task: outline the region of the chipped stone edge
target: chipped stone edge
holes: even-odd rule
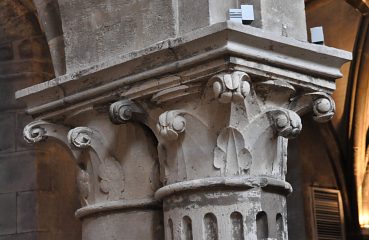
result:
[[[180,192],[189,191],[195,191],[212,188],[223,187],[244,189],[259,188],[268,189],[272,188],[281,190],[287,195],[293,191],[291,184],[283,180],[267,177],[213,177],[211,178],[199,179],[186,181],[178,183],[171,184],[163,187],[157,190],[155,194],[155,199],[161,200],[172,195]]]
[[[148,198],[146,199],[123,200],[116,201],[112,201],[95,204],[84,207],[79,209],[75,212],[75,216],[80,219],[83,218],[87,217],[94,214],[120,210],[143,209],[151,208],[154,209],[160,209],[161,207],[161,203],[154,199]]]

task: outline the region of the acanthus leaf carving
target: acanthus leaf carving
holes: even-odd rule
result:
[[[68,136],[68,140],[73,147],[80,149],[85,149],[90,148],[95,151],[98,157],[99,161],[98,166],[93,166],[93,169],[96,169],[96,173],[100,182],[100,188],[101,192],[108,195],[108,200],[118,200],[122,197],[122,193],[124,190],[124,177],[122,168],[119,162],[111,155],[108,147],[100,133],[96,130],[91,128],[85,127],[77,127],[69,131]],[[94,160],[90,163],[94,164]]]
[[[85,206],[89,204],[88,201],[88,197],[90,193],[91,189],[90,184],[90,178],[88,172],[80,168],[77,174],[77,184],[80,196],[81,202],[82,205]]]
[[[182,116],[186,113],[185,112],[180,110],[170,110],[172,111],[167,111],[163,113],[159,116],[159,120],[157,125],[157,129],[160,135],[165,139],[169,141],[172,141],[178,139],[179,135],[179,134],[184,132],[186,127],[186,121],[184,117]]]
[[[318,122],[326,122],[332,119],[335,113],[336,108],[335,103],[333,99],[329,94],[321,92],[315,92],[311,93],[307,93],[297,97],[293,98],[290,104],[289,108],[297,112],[300,116],[311,110],[313,111],[313,119]]]
[[[271,119],[278,134],[280,136],[287,138],[294,138],[298,136],[298,135],[301,131],[302,127],[301,118],[293,111],[287,109],[283,109],[281,108],[279,109],[274,109],[267,111],[267,113]]]
[[[212,82],[213,90],[215,97],[222,103],[229,103],[233,101],[236,102],[242,102],[249,93],[250,91],[250,82],[249,84],[250,79],[249,75],[244,72],[239,71],[235,71],[231,73],[223,73],[213,76],[209,81]]]
[[[239,175],[248,171],[251,165],[252,160],[250,151],[245,147],[245,141],[243,135],[236,129],[231,127],[227,127],[221,131],[217,139],[217,145],[214,150],[214,167],[220,170],[221,175]]]
[[[108,199],[114,199],[121,196],[121,192],[122,193],[124,189],[123,180],[122,169],[120,164],[112,157],[105,159],[104,164],[100,164],[99,169],[99,173],[98,173],[100,180],[100,188],[102,192],[109,195]]]

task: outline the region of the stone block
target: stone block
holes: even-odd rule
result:
[[[209,4],[207,0],[178,0],[178,8],[179,30],[179,34],[181,35],[199,28],[209,25],[210,17],[209,8]],[[196,11],[193,10],[196,9]]]
[[[14,193],[9,193],[7,194],[0,194],[0,236],[3,235],[16,233],[16,194]]]
[[[13,68],[13,70],[7,69],[3,71],[10,73],[18,73],[16,74],[7,75],[5,74],[1,76],[0,85],[0,110],[8,110],[19,109],[24,108],[25,104],[24,104],[23,100],[15,100],[15,91],[41,82],[47,78],[51,78],[52,75],[47,75],[46,72],[48,72],[50,67],[52,67],[51,64],[42,63],[34,64],[34,68],[31,67],[33,64],[31,60],[27,61],[23,61],[28,70],[23,69],[19,69]],[[5,69],[6,66],[0,64],[0,73],[4,67]],[[18,65],[14,62],[8,65]],[[38,72],[44,72],[41,74]]]
[[[113,213],[106,215],[98,215],[94,217],[84,219],[82,227],[82,239],[123,239],[122,236],[126,239],[138,239],[153,240],[164,239],[162,225],[162,214],[161,210],[152,210],[150,211],[147,210],[143,211],[111,212]]]
[[[49,232],[30,232],[28,233],[21,233],[8,235],[4,236],[0,236],[0,240],[48,240],[52,239]]]
[[[0,153],[7,152],[11,152],[15,150],[15,136],[14,132],[16,128],[16,124],[15,121],[16,121],[14,112],[0,112],[0,127],[1,125],[0,132],[0,137],[1,135],[0,144]]]
[[[13,42],[14,48],[16,48],[19,55],[18,57],[21,59],[37,58],[39,59],[41,58],[48,59],[50,58],[50,54],[46,40],[44,36],[38,36],[40,37],[35,37],[31,39],[29,38],[28,38]]]
[[[18,153],[0,154],[0,193],[7,193],[12,192],[33,190],[37,188],[36,168],[35,153],[31,151],[26,151]]]
[[[28,12],[18,17],[13,19],[12,21],[8,21],[6,25],[4,23],[2,31],[8,33],[6,34],[1,34],[0,37],[0,42],[13,41],[15,40],[13,39],[21,39],[26,37],[33,36],[42,35],[42,30],[40,29],[38,21],[36,15],[32,12]],[[3,10],[6,11],[8,10]]]
[[[8,43],[6,44],[4,44],[0,46],[0,61],[7,61],[12,60],[14,55],[13,56],[13,51],[12,44]]]
[[[230,9],[239,8],[238,0],[229,0],[225,1],[213,0],[208,0],[209,4],[210,22],[208,23],[213,24],[220,22],[223,22],[229,19],[228,16],[228,10]]]
[[[20,58],[24,59],[31,58],[33,57],[32,42],[30,39],[24,39],[19,43],[18,48]]]
[[[174,16],[174,12],[172,4],[173,0],[146,0],[142,1],[120,0],[102,1],[92,0],[61,0],[59,4],[63,27],[67,68],[67,72],[73,72],[106,60],[120,53],[125,53],[142,48],[171,37],[175,36]]]
[[[31,192],[22,192],[17,194],[17,233],[21,233],[39,230],[38,229],[37,204],[37,192],[33,191],[29,191]]]
[[[4,79],[1,79],[0,84],[0,90],[1,88],[0,95],[0,110],[4,110],[18,108],[22,107],[25,105],[21,102],[23,101],[15,101],[14,92],[15,94],[15,89],[13,84],[9,82]],[[5,113],[0,113],[3,117]],[[1,115],[0,117],[1,119]]]
[[[226,21],[228,18],[228,10],[232,8],[237,8],[237,1],[235,0],[220,1],[216,0],[178,0],[178,23],[179,35],[182,35],[191,31],[217,23]]]
[[[241,0],[241,4],[250,4],[254,5],[255,15],[255,21],[251,25],[274,33],[278,35],[283,36],[294,38],[303,41],[307,41],[307,33],[305,11],[305,5],[303,0],[287,0],[283,1],[277,0]]]

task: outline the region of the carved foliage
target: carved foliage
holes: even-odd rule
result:
[[[90,183],[89,184],[90,180],[89,175],[86,170],[81,169],[78,171],[77,178],[77,184],[79,191],[81,202],[82,205],[84,206],[89,204],[87,200],[91,190]]]
[[[85,127],[78,127],[69,131],[68,136],[68,140],[71,145],[79,149],[83,149],[90,148],[95,151],[99,159],[98,165],[93,161],[91,162],[100,182],[100,191],[108,195],[108,200],[117,200],[121,198],[122,193],[124,189],[124,180],[123,171],[121,166],[119,162],[110,154],[107,146],[99,132],[93,129]],[[84,189],[88,189],[88,186],[84,185],[79,186]],[[87,181],[79,181],[80,185]]]
[[[214,150],[214,166],[216,169],[220,169],[222,175],[238,175],[247,172],[251,165],[251,155],[249,151],[245,146],[244,136],[236,129],[231,127],[227,127],[221,131],[217,139],[217,145]]]
[[[184,111],[176,110],[171,110],[173,111],[169,111],[165,112],[159,116],[159,121],[157,125],[157,129],[159,133],[165,140],[169,140],[169,141],[178,139],[179,134],[185,131],[186,123],[186,119],[182,116],[186,113]]]
[[[281,136],[287,138],[293,138],[297,137],[300,132],[301,132],[302,126],[300,117],[294,112],[290,110],[284,109],[274,109],[269,111],[268,110],[268,114],[274,124],[274,126],[279,136]]]
[[[244,101],[245,96],[249,94],[250,90],[250,86],[249,82],[250,78],[245,72],[235,71],[231,73],[225,73],[219,74],[210,79],[210,82],[213,82],[213,91],[215,96],[220,102],[225,103],[229,103],[233,101],[238,102]]]

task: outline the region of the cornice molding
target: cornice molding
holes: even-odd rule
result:
[[[72,106],[94,104],[117,100],[122,97],[133,99],[152,96],[169,87],[194,87],[190,84],[197,82],[201,83],[203,79],[208,79],[210,73],[235,69],[246,72],[258,78],[270,78],[284,80],[294,85],[319,91],[332,92],[335,88],[334,80],[342,76],[340,72],[341,65],[351,59],[351,53],[329,47],[316,45],[272,34],[259,29],[230,22],[225,22],[212,25],[177,38],[163,41],[144,49],[120,56],[111,60],[78,72],[64,75],[44,83],[39,84],[17,91],[16,98],[25,100],[29,103],[27,113],[34,115],[43,115],[49,112],[65,111]],[[173,77],[168,79],[168,75]]]

